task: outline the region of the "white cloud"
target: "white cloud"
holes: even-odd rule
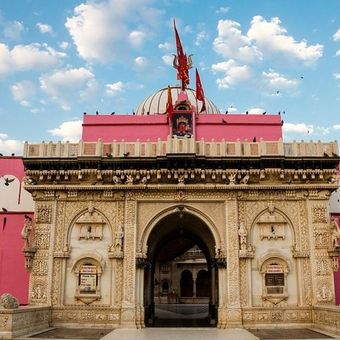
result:
[[[43,69],[47,69],[58,65],[60,59],[66,56],[65,54],[57,51],[45,44],[17,45],[11,50],[9,50],[8,46],[4,44],[0,43],[0,74],[6,74],[18,71],[24,71],[37,69],[39,70]]]
[[[52,27],[50,25],[41,23],[37,23],[36,26],[39,30],[40,32],[44,34],[47,33],[52,33],[53,31]]]
[[[106,0],[108,1],[87,2],[75,7],[73,16],[67,18],[65,25],[69,32],[76,46],[79,56],[86,60],[96,60],[102,62],[109,62],[115,59],[120,58],[128,52],[130,47],[139,47],[145,38],[147,33],[154,30],[159,23],[160,11],[147,6],[149,0],[140,0],[137,7],[135,1],[131,0],[122,1],[120,0]],[[131,44],[127,44],[127,36]]]
[[[251,40],[247,36],[243,35],[240,29],[240,25],[238,22],[230,20],[219,20],[217,28],[218,34],[213,43],[214,49],[216,52],[224,57],[238,59],[244,61],[252,61],[257,59],[261,59],[261,54],[258,50],[257,47],[252,45]]]
[[[64,50],[68,48],[69,44],[68,42],[64,41],[60,43],[59,46],[61,48]]]
[[[340,130],[340,124],[335,124],[334,126],[333,124],[333,129],[336,130]]]
[[[23,106],[28,106],[27,103],[27,99],[30,99],[35,93],[35,86],[33,82],[27,80],[23,80],[25,81],[18,82],[11,86],[11,90],[13,99],[22,103]]]
[[[173,65],[173,61],[174,57],[171,55],[166,55],[162,56],[162,59],[165,64],[169,66],[172,66]]]
[[[339,49],[336,53],[336,56],[340,56],[340,51]]]
[[[262,115],[265,111],[263,108],[252,108],[247,110],[248,114],[260,114]]]
[[[136,66],[141,68],[146,66],[148,63],[147,59],[145,57],[139,56],[140,57],[136,57],[134,61]]]
[[[229,12],[230,8],[228,7],[220,7],[217,11],[216,9],[216,13],[219,14],[224,14]]]
[[[78,142],[80,140],[82,131],[82,120],[78,120],[74,121],[67,121],[62,123],[59,127],[49,130],[47,131],[50,133],[54,136],[63,138],[62,139],[62,141]]]
[[[74,101],[75,98],[89,99],[91,93],[96,91],[96,82],[93,73],[88,69],[81,67],[82,68],[65,69],[57,70],[49,74],[46,74],[40,77],[40,88],[46,93],[51,96],[52,99],[60,104],[64,110],[69,110],[70,106],[70,102]]]
[[[267,52],[279,52],[283,54],[303,61],[310,64],[320,58],[323,54],[323,45],[317,44],[308,46],[305,40],[298,42],[291,36],[287,35],[287,30],[281,26],[281,22],[278,17],[274,17],[270,21],[266,21],[262,16],[254,16],[251,22],[251,26],[247,34],[248,38],[252,40],[261,51],[262,53]]]
[[[13,153],[15,153],[17,155],[21,155],[23,151],[23,141],[11,139],[8,139],[8,135],[4,133],[0,133],[0,153],[2,153],[4,155],[9,155]]]
[[[4,37],[13,40],[19,40],[21,36],[21,34],[24,30],[24,26],[21,22],[17,21],[12,21],[14,22],[7,22],[4,29]]]
[[[204,31],[202,31],[198,33],[197,32],[196,38],[194,43],[196,46],[200,46],[203,41],[205,41],[209,40],[209,36],[206,31],[202,30]]]
[[[144,32],[140,31],[132,31],[129,35],[129,39],[131,44],[136,47],[139,47],[143,42],[146,36],[146,34]]]
[[[340,79],[340,73],[334,73],[333,75],[335,78],[336,79]]]
[[[335,34],[334,32],[333,39],[335,41],[336,41],[340,40],[340,27]]]
[[[273,70],[269,70],[269,72],[262,72],[262,76],[264,80],[269,87],[277,90],[282,89],[287,89],[285,90],[291,89],[296,87],[298,83],[297,80],[293,79],[289,79],[287,78],[283,75],[278,73]]]
[[[283,128],[283,132],[286,133],[308,134],[313,133],[314,127],[313,129],[313,125],[308,125],[304,123],[299,123],[295,124],[291,123],[284,123]]]
[[[110,84],[106,84],[106,94],[110,96],[113,96],[123,91],[124,90],[124,86],[123,82],[119,81],[118,82]]]
[[[163,43],[160,43],[158,46],[159,49],[165,50],[167,51],[172,49],[173,47],[171,43],[167,42]]]
[[[250,78],[251,74],[250,68],[246,65],[241,66],[237,64],[234,60],[230,59],[230,60],[226,62],[222,62],[212,65],[212,70],[215,72],[222,72],[225,74],[223,78],[218,78],[216,81],[219,88],[228,88],[238,83],[246,80]]]

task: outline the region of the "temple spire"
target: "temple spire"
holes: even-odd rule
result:
[[[192,66],[192,64],[191,55],[188,56],[184,53],[180,38],[176,27],[175,20],[174,21],[174,26],[176,45],[177,53],[174,57],[173,63],[173,67],[177,69],[177,79],[182,81],[181,82],[181,86],[182,90],[185,90],[190,81],[189,76],[189,70]]]

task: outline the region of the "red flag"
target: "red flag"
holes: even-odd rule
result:
[[[175,20],[174,21],[174,27],[176,43],[177,55],[177,66],[176,64],[177,72],[177,78],[178,80],[182,80],[182,88],[184,91],[185,85],[189,84],[190,80],[189,79],[189,69],[188,60],[186,54],[184,53],[180,38],[176,27]]]
[[[200,78],[197,68],[196,69],[196,96],[197,100],[202,101],[202,109],[201,107],[200,113],[204,111],[206,111],[205,100],[204,93]]]
[[[170,121],[172,118],[174,110],[172,100],[171,89],[169,85],[168,88],[167,93],[167,97],[166,112],[169,119]]]

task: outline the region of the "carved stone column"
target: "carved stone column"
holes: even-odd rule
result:
[[[322,200],[311,200],[309,203],[309,210],[311,221],[312,230],[311,245],[311,263],[312,271],[313,293],[313,305],[324,304],[334,304],[334,284],[331,259],[330,258],[328,252],[330,245],[330,230],[327,203]]]
[[[239,253],[238,217],[237,202],[235,198],[226,202],[226,241],[227,269],[227,294],[226,327],[233,327],[241,325],[242,321],[240,297],[240,286]]]
[[[125,222],[124,235],[124,246],[123,281],[123,294],[121,314],[121,325],[125,327],[136,327],[135,293],[136,287],[135,245],[136,233],[136,202],[131,194],[128,193],[125,203],[125,214],[124,218]]]

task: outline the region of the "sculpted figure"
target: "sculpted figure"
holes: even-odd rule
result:
[[[25,223],[23,228],[21,232],[21,236],[24,241],[24,248],[30,248],[30,241],[32,229],[32,220],[29,216],[25,216]]]
[[[243,222],[240,225],[238,232],[238,233],[240,240],[240,249],[242,250],[246,250],[247,248],[247,235],[248,233],[246,228]]]
[[[335,248],[339,248],[340,246],[339,242],[340,234],[340,229],[336,219],[334,218],[332,218],[331,221],[331,236],[332,246]]]

